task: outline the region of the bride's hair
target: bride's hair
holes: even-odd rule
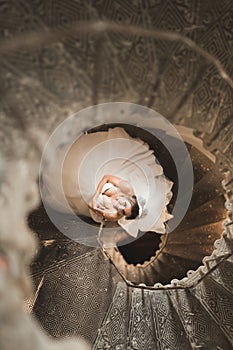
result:
[[[130,200],[131,204],[132,202],[131,209],[131,215],[126,217],[124,217],[128,220],[132,220],[136,218],[139,214],[139,206],[137,201],[137,197],[134,195],[133,195]]]

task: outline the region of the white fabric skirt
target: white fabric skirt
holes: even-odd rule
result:
[[[68,212],[72,209],[77,215],[91,216],[95,221],[100,222],[99,217],[94,215],[89,211],[88,204],[95,193],[98,184],[104,175],[114,175],[128,181],[133,187],[141,208],[142,212],[141,216],[133,220],[126,220],[123,218],[117,222],[131,235],[136,237],[139,230],[142,231],[153,231],[159,233],[165,233],[165,222],[169,220],[172,216],[167,212],[167,205],[171,199],[172,195],[171,190],[173,183],[164,176],[163,169],[156,159],[154,153],[145,142],[138,138],[131,137],[123,128],[116,127],[108,130],[89,134],[84,134],[72,145],[65,158],[62,169],[57,168],[55,159],[52,166],[48,166],[43,175],[43,182],[47,189],[47,194],[45,199],[48,205],[54,209],[63,212]],[[59,185],[59,174],[62,174],[62,189]],[[57,160],[62,153],[62,149],[58,151]]]

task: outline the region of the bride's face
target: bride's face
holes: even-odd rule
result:
[[[116,210],[117,210],[118,214],[121,214],[123,216],[127,216],[127,217],[131,215],[131,202],[126,198],[122,196],[121,196],[116,199],[113,200],[113,205]]]

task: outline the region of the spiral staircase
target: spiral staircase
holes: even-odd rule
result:
[[[93,248],[82,245],[67,238],[52,225],[42,206],[29,217],[29,225],[39,236],[42,249],[31,267],[37,291],[32,307],[35,314],[44,328],[53,336],[60,337],[81,334],[90,341],[94,349],[230,349],[233,343],[232,332],[232,247],[226,235],[222,237],[223,223],[227,215],[224,205],[225,201],[221,175],[213,161],[194,146],[187,144],[194,169],[194,186],[192,199],[188,211],[180,224],[174,231],[162,236],[149,232],[141,236],[138,240],[110,248]],[[163,161],[164,169],[169,169],[168,177],[175,181],[176,171],[168,162],[163,151],[159,148],[158,153]],[[227,248],[223,254],[216,257],[210,255],[221,241]],[[69,230],[70,220],[64,216],[64,228]],[[199,274],[198,278],[194,278],[195,274]]]
[[[3,0],[0,4],[0,23],[2,40],[0,44],[1,59],[0,74],[2,78],[0,114],[5,128],[1,138],[6,138],[6,158],[23,159],[26,163],[38,166],[44,144],[52,131],[70,113],[100,102],[126,100],[153,108],[169,119],[171,123],[188,127],[196,130],[196,134],[216,159],[215,163],[188,140],[187,147],[194,166],[194,191],[188,211],[182,222],[174,231],[162,236],[149,232],[141,236],[137,241],[110,248],[93,248],[73,241],[57,230],[50,221],[42,205],[30,214],[28,220],[29,227],[39,239],[40,249],[30,269],[36,291],[29,307],[42,326],[52,337],[59,338],[81,335],[90,342],[93,349],[138,350],[157,349],[186,350],[190,349],[227,350],[233,348],[233,259],[232,254],[233,238],[232,195],[233,191],[232,140],[232,81],[228,80],[232,72],[232,32],[231,21],[233,8],[230,0],[222,2],[203,1],[132,1],[131,5],[100,1],[93,2],[71,1],[29,1],[9,2]],[[163,153],[165,174],[174,181],[174,195],[177,190],[176,171]],[[178,35],[166,41],[169,35],[162,37],[153,33],[153,29],[169,30]],[[105,21],[98,25],[74,26],[81,20]],[[198,43],[200,50],[196,51],[183,40],[179,34]],[[71,222],[69,217],[64,217],[64,232],[76,223]],[[80,224],[76,229],[85,234],[85,225]],[[201,47],[210,55],[202,55]]]

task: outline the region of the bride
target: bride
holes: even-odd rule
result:
[[[139,206],[133,188],[127,181],[120,178],[116,176],[110,175],[105,175],[99,183],[95,194],[89,204],[89,208],[97,215],[106,220],[111,221],[117,221],[123,217],[129,220],[135,219],[139,213]],[[97,221],[97,217],[95,217],[91,214],[95,221]]]
[[[62,156],[64,160],[62,169],[57,169],[56,160],[43,173],[43,186],[46,186],[46,203],[52,208],[61,212],[74,212],[78,215],[91,217],[94,221],[99,222],[103,220],[115,221],[131,236],[136,237],[139,231],[153,231],[161,234],[166,232],[165,223],[172,217],[167,210],[167,206],[172,196],[171,190],[173,183],[164,176],[162,167],[158,162],[153,152],[145,142],[139,138],[131,137],[122,127],[115,127],[107,130],[82,135],[70,148],[64,157],[61,146],[57,154],[57,159]],[[59,176],[61,172],[61,180],[59,183]]]

